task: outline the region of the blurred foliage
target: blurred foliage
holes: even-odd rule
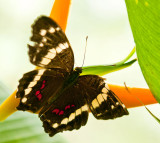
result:
[[[52,138],[48,136],[49,135],[45,133],[41,122],[36,114],[33,114],[26,112],[25,113],[20,111],[15,113],[6,120],[2,122],[0,122],[0,143],[62,143],[67,142],[59,135],[57,135]],[[10,95],[9,89],[7,89],[1,82],[0,84],[0,104],[3,102],[6,97]]]
[[[138,60],[140,66],[145,79],[151,91],[159,103],[160,103],[160,56],[160,7],[160,0],[125,0],[127,8],[128,14],[129,19],[131,27],[136,45],[136,49]]]

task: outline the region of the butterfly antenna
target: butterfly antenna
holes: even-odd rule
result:
[[[81,67],[83,67],[85,59],[86,53],[86,49],[87,45],[88,35],[86,38],[86,42],[84,54],[83,63]]]

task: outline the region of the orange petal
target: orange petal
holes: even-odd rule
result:
[[[134,88],[126,87],[128,88],[121,86],[113,85],[109,84],[109,88],[118,96],[128,109],[129,108],[141,106],[146,105],[157,103],[157,102],[153,96],[150,90],[149,89],[139,88]]]
[[[70,6],[71,0],[55,0],[50,16],[50,18],[54,19],[60,26],[61,27],[63,31],[65,31],[67,23],[68,15]]]

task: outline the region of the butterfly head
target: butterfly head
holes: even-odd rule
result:
[[[75,70],[76,72],[81,73],[82,73],[82,67],[76,67]]]

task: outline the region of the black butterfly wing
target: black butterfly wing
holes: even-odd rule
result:
[[[34,46],[29,45],[29,56],[31,63],[37,66],[43,67],[46,68],[60,68],[64,69],[68,72],[69,72],[73,69],[74,63],[74,57],[73,52],[71,48],[70,44],[65,34],[59,26],[51,19],[49,17],[41,16],[41,17],[37,19],[37,20],[32,26],[33,31],[32,32],[33,34],[30,40],[34,42]]]
[[[104,81],[104,79],[96,75],[85,75],[79,77],[79,83],[83,88],[83,89],[85,92],[85,97],[89,106],[91,111],[95,117],[95,118],[100,119],[105,119],[103,120],[111,119],[123,116],[124,115],[128,115],[128,112],[125,106],[115,94],[110,90],[108,86]]]
[[[34,70],[23,75],[22,79],[20,79],[18,89],[16,96],[18,98],[20,98],[20,103],[18,107],[16,108],[19,110],[23,110],[23,111],[27,110],[31,110],[32,112],[36,112],[40,110],[46,103],[50,96],[52,96],[56,95],[56,94],[62,86],[64,82],[67,75],[67,73],[60,69],[53,69],[55,70],[47,69],[40,69],[38,70]]]
[[[88,119],[88,106],[86,101],[84,97],[83,98],[83,93],[78,84],[75,84],[63,92],[55,102],[53,102],[48,110],[44,107],[39,114],[41,121],[42,119],[44,130],[50,135],[48,136],[52,136],[59,132],[62,132],[68,130],[78,129],[86,124]]]

